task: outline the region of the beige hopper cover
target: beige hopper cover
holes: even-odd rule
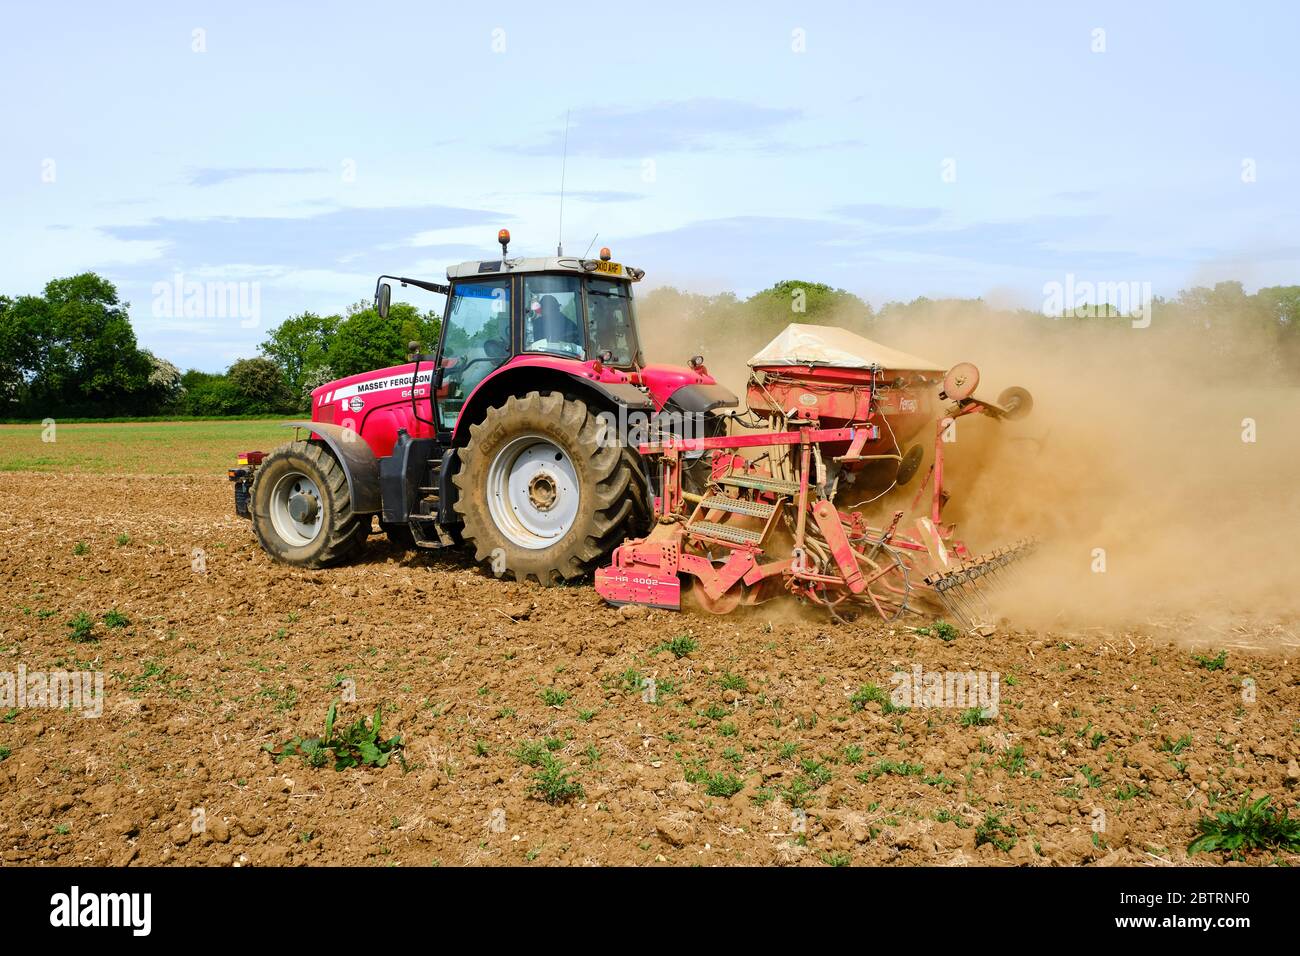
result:
[[[848,368],[869,368],[874,365],[883,369],[945,372],[944,368],[930,361],[880,344],[840,328],[802,324],[790,324],[747,362],[752,367],[770,366],[815,365]]]

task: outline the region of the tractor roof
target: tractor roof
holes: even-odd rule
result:
[[[488,260],[472,260],[449,266],[447,270],[447,279],[456,279],[520,273],[560,272],[572,272],[578,274],[593,274],[606,278],[638,280],[644,275],[643,271],[612,262],[567,256],[557,257],[516,258]]]

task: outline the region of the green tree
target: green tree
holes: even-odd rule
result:
[[[43,416],[74,413],[101,415],[136,414],[152,410],[148,407],[155,397],[148,382],[154,368],[148,356],[139,349],[126,309],[112,283],[91,272],[51,281],[46,285],[43,297],[25,296],[5,304],[4,332],[0,332],[0,370],[11,387],[17,380],[25,413]]]
[[[170,405],[179,399],[183,393],[181,372],[174,364],[155,355],[150,350],[142,350],[150,364],[151,369],[148,381],[154,404],[159,407]]]
[[[341,316],[333,315],[322,317],[310,312],[304,312],[299,315],[290,317],[271,330],[260,348],[262,354],[280,367],[287,387],[297,396],[306,396],[306,385],[327,362],[327,357],[338,329],[343,320]]]
[[[865,325],[872,317],[872,307],[854,294],[822,283],[799,280],[782,280],[752,296],[745,304],[753,316],[778,331],[791,323],[824,324],[839,324],[849,328]]]
[[[291,409],[296,403],[297,396],[288,389],[280,368],[268,358],[240,359],[231,365],[226,377],[238,398],[241,412],[247,414],[269,413]]]
[[[418,341],[423,349],[430,350],[437,339],[440,323],[433,313],[421,313],[409,303],[393,303],[388,318],[381,318],[373,307],[354,307],[348,316],[339,326],[327,354],[327,363],[338,379],[366,371],[405,363],[409,342]]]
[[[181,376],[182,395],[176,409],[180,414],[191,416],[217,416],[239,414],[243,413],[242,398],[229,378],[222,374],[214,374],[191,369]]]

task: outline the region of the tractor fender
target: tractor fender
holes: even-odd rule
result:
[[[382,508],[378,461],[369,445],[353,430],[340,425],[308,421],[284,422],[287,427],[307,429],[317,438],[325,443],[345,473],[352,509],[357,514],[379,513]]]
[[[717,384],[688,384],[680,387],[673,391],[665,403],[665,407],[673,407],[687,413],[704,414],[726,408],[736,408],[740,402],[737,396],[724,386]]]
[[[470,395],[463,406],[454,431],[452,444],[457,447],[467,443],[470,424],[481,420],[488,408],[498,404],[511,395],[525,394],[529,391],[560,391],[574,394],[581,398],[591,398],[610,407],[624,407],[631,411],[655,412],[653,400],[644,390],[627,382],[606,382],[559,367],[554,362],[542,360],[514,361],[502,367],[483,380]]]

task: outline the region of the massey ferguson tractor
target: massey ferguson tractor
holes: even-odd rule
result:
[[[1030,412],[1029,392],[1009,387],[994,401],[976,396],[980,373],[969,362],[946,368],[836,328],[791,324],[753,359],[744,403],[710,377],[698,355],[685,367],[645,364],[638,340],[631,286],[644,272],[600,258],[508,258],[509,232],[501,231],[502,258],[449,267],[449,285],[381,275],[375,292],[379,314],[388,315],[392,280],[448,297],[435,354],[415,354],[410,363],[340,379],[312,392],[312,421],[288,423],[308,434],[270,453],[244,452],[231,475],[238,513],[249,518],[264,550],[290,564],[319,568],[348,559],[378,524],[405,547],[438,548],[468,542],[495,573],[549,585],[594,573],[596,591],[609,602],[678,609],[685,600],[704,611],[723,613],[784,595],[840,613],[862,611],[892,620],[906,614],[946,614],[971,629],[986,628],[994,616],[985,596],[1034,545],[1030,539],[978,555],[969,550],[945,515],[944,447],[961,418],[1013,420]],[[914,493],[903,491],[930,461]]]
[[[250,518],[258,540],[269,554],[291,565],[318,568],[346,561],[359,551],[377,522],[392,540],[406,547],[439,548],[468,542],[494,572],[549,585],[588,574],[625,540],[648,532],[656,489],[638,445],[672,423],[680,437],[724,431],[719,415],[738,405],[738,397],[715,382],[698,356],[686,367],[645,364],[639,342],[631,287],[645,272],[612,261],[607,248],[598,257],[509,258],[509,232],[500,231],[501,258],[452,265],[446,284],[382,275],[375,290],[379,315],[387,317],[393,282],[447,296],[440,340],[433,354],[415,354],[409,363],[343,378],[313,390],[310,421],[288,423],[307,435],[268,453],[244,452],[228,475],[234,483],[237,514]]]

